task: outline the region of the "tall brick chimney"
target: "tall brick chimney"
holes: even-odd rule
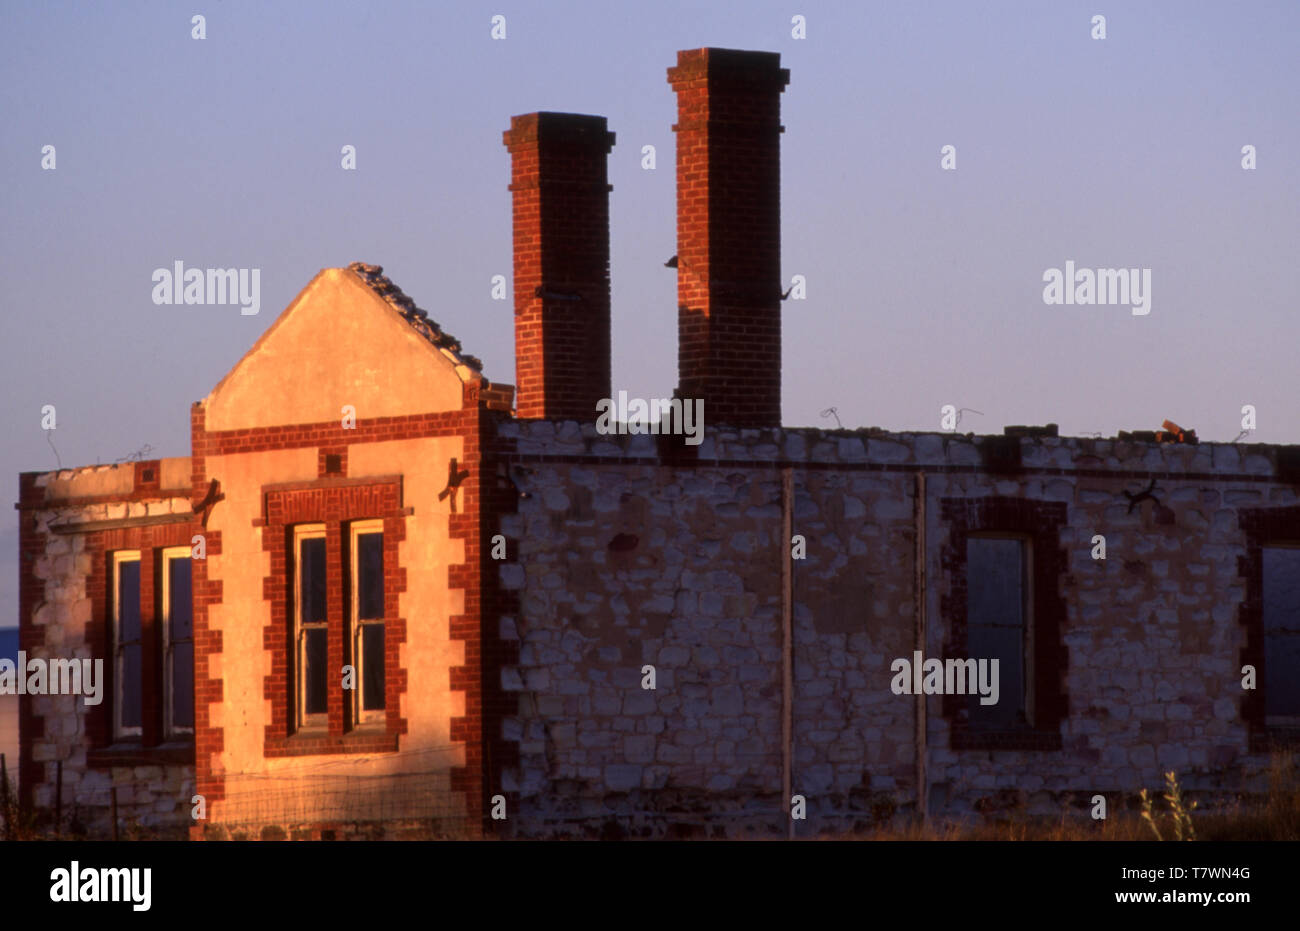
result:
[[[606,161],[615,139],[603,117],[549,112],[512,116],[510,129],[503,134],[512,159],[513,222],[517,413],[522,418],[595,420],[597,401],[610,396],[611,375],[610,358],[609,190]]]
[[[705,399],[705,422],[747,426],[781,425],[780,241],[780,96],[790,74],[779,66],[779,53],[706,48],[679,52],[677,66],[668,69],[668,79],[678,98],[677,145],[678,302],[679,306],[679,396]]]

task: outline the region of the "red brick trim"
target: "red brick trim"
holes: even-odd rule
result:
[[[941,553],[941,564],[949,581],[948,590],[941,598],[941,616],[946,620],[945,657],[965,658],[967,651],[967,538],[975,532],[1002,532],[1023,534],[1032,540],[1034,651],[1036,723],[1034,729],[990,733],[970,730],[965,696],[945,695],[942,702],[943,714],[950,724],[952,750],[1058,750],[1062,749],[1061,724],[1069,712],[1064,680],[1068,667],[1068,649],[1062,641],[1067,615],[1060,584],[1068,570],[1068,557],[1060,545],[1060,528],[1067,523],[1067,508],[1064,503],[1035,501],[1009,497],[941,498],[940,517],[948,524],[948,540]]]
[[[496,411],[482,410],[472,424],[459,465],[470,474],[460,485],[461,511],[449,516],[451,538],[464,540],[465,562],[449,567],[449,586],[464,591],[464,613],[450,617],[450,637],[465,641],[465,665],[450,668],[452,689],[465,691],[465,715],[451,719],[451,739],[466,743],[466,766],[452,770],[452,789],[465,792],[470,824],[479,823],[484,833],[493,833],[502,823],[490,820],[491,798],[498,793],[507,797],[507,811],[516,810],[517,796],[502,789],[502,771],[518,765],[518,746],[502,738],[503,719],[517,713],[517,694],[502,689],[501,672],[505,666],[518,664],[518,641],[500,638],[500,617],[517,612],[517,596],[504,590],[499,581],[499,563],[491,558],[491,537],[500,531],[501,517],[517,508],[517,491],[509,478],[506,464],[488,452],[492,447],[508,450],[512,445],[495,439],[496,426],[506,419]],[[507,551],[514,558],[517,547],[508,541]]]
[[[355,428],[343,429],[341,419],[327,422],[207,432],[202,433],[203,456],[227,455],[304,447],[327,447],[332,451],[353,444],[401,440],[425,437],[458,435],[463,432],[471,411],[450,411],[356,420]],[[196,446],[195,457],[199,458],[199,450]]]
[[[1264,650],[1262,554],[1263,547],[1275,543],[1292,543],[1300,541],[1300,506],[1241,510],[1238,516],[1239,525],[1245,534],[1245,555],[1238,559],[1238,574],[1244,581],[1245,596],[1238,610],[1238,621],[1243,629],[1243,644],[1239,658],[1240,665],[1252,664],[1257,672],[1257,689],[1243,691],[1240,708],[1242,717],[1248,728],[1249,752],[1262,753],[1300,748],[1300,735],[1295,728],[1270,728],[1266,725],[1264,689],[1267,681]]]
[[[224,730],[212,724],[210,705],[223,703],[224,695],[224,680],[210,675],[210,657],[224,653],[223,632],[210,628],[209,607],[222,604],[223,582],[208,579],[206,559],[196,561],[193,579],[193,632],[195,667],[195,789],[210,804],[225,797],[224,776],[216,771],[212,761],[224,750]],[[196,502],[204,499],[208,490],[206,458],[208,447],[205,429],[205,410],[200,402],[191,406],[191,467],[192,477],[191,500]],[[208,556],[221,552],[221,533],[203,529]],[[191,837],[201,837],[201,828],[195,824],[191,829]]]
[[[346,478],[348,469],[347,452],[349,448],[345,445],[336,445],[318,448],[318,467],[317,478],[324,478],[331,477],[338,478]]]
[[[264,646],[271,656],[271,673],[264,678],[264,697],[272,703],[272,721],[265,729],[263,752],[265,757],[396,751],[399,736],[408,729],[400,707],[409,676],[400,661],[400,645],[406,641],[406,620],[399,616],[399,595],[406,590],[406,569],[399,565],[398,545],[405,537],[405,517],[400,480],[392,479],[364,483],[339,483],[326,479],[315,486],[290,490],[264,486],[262,490],[266,509],[262,532],[263,549],[270,554],[271,573],[264,578],[263,597],[270,605],[270,621],[264,628]],[[292,528],[299,523],[323,523],[326,527],[328,580],[327,588],[329,666],[338,670],[352,661],[344,633],[350,598],[344,553],[348,546],[348,523],[364,519],[384,520],[386,720],[383,734],[352,729],[343,689],[331,687],[328,698],[329,735],[296,733],[292,630],[293,604],[289,574],[292,564]]]
[[[140,493],[147,492],[156,497],[161,497],[160,489],[161,483],[161,460],[146,460],[134,462],[133,493]]]
[[[45,583],[35,575],[35,563],[45,551],[47,535],[38,531],[36,515],[27,512],[37,508],[44,497],[44,489],[36,486],[35,482],[39,473],[21,473],[19,485],[19,650],[35,653],[45,646],[45,628],[34,625],[34,612],[45,599]],[[44,718],[35,716],[32,695],[21,695],[18,702],[19,732],[19,797],[21,806],[30,807],[33,801],[35,784],[46,781],[45,764],[38,764],[33,758],[33,741],[45,736]]]

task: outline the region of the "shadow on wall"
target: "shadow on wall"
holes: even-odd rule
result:
[[[12,788],[16,788],[17,784],[19,747],[18,706],[19,697],[15,694],[0,694],[0,754],[4,754],[6,767]],[[5,658],[16,663],[18,648],[18,628],[0,628],[0,659]]]

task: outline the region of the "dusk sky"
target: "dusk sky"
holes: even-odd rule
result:
[[[1296,276],[1300,227],[1300,3],[837,3],[783,2],[525,3],[15,3],[0,4],[3,329],[4,436],[0,465],[15,502],[20,472],[56,469],[40,409],[56,405],[54,444],[63,466],[189,453],[189,413],[321,268],[372,261],[483,363],[489,379],[514,383],[512,302],[491,300],[491,277],[511,274],[510,161],[501,137],[512,116],[541,109],[605,115],[618,139],[610,157],[614,392],[666,397],[676,384],[676,274],[662,263],[675,252],[674,95],[665,78],[678,50],[710,46],[777,51],[792,77],[782,99],[783,281],[805,275],[808,298],[783,304],[783,408],[787,426],[836,426],[819,412],[834,405],[844,426],[937,431],[942,404],[973,408],[959,429],[998,434],[1006,424],[1058,423],[1066,435],[1157,429],[1166,417],[1212,441],[1233,441],[1246,403],[1257,407],[1256,442],[1299,443]],[[151,273],[180,259],[187,266],[261,269],[261,313],[243,317],[238,306],[155,306]],[[1043,299],[1045,270],[1081,267],[1151,269],[1150,314],[1135,317],[1127,306],[1048,306]],[[17,513],[0,522],[0,627],[17,623]],[[342,170],[340,148],[355,145],[357,171]],[[657,147],[657,169],[642,170],[642,146]],[[956,171],[940,168],[943,146],[956,147]],[[506,16],[506,39],[491,38],[492,15]],[[193,14],[206,16],[206,39],[191,38]],[[1093,15],[1106,16],[1106,39],[1091,38]],[[56,146],[56,169],[41,169],[44,145]],[[1257,169],[1242,170],[1244,145],[1256,147]],[[791,37],[794,15],[806,17],[806,40]]]

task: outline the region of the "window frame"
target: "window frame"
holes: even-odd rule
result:
[[[406,569],[401,565],[400,544],[405,539],[406,519],[414,512],[403,504],[403,476],[394,474],[352,479],[334,477],[261,486],[263,514],[253,522],[262,532],[261,543],[271,571],[263,577],[263,601],[269,606],[262,632],[271,653],[271,674],[263,678],[263,698],[270,704],[271,718],[263,730],[262,753],[265,758],[295,757],[328,754],[385,753],[397,751],[408,724],[402,708],[409,670],[403,664],[402,647],[407,641],[407,619],[401,615],[401,598],[406,589]],[[325,524],[329,581],[329,663],[340,674],[349,660],[349,523],[364,520],[384,520],[385,719],[381,727],[357,728],[351,718],[349,698],[334,678],[328,699],[328,730],[301,731],[296,727],[298,704],[296,676],[294,526]]]
[[[112,740],[117,741],[143,741],[145,683],[148,678],[145,666],[145,646],[143,596],[144,568],[141,549],[114,550],[111,555],[112,609],[111,619],[113,687]],[[137,606],[139,633],[134,643],[140,651],[140,725],[126,726],[121,722],[125,704],[123,689],[126,683],[125,662],[125,648],[132,644],[123,641],[121,630],[122,615],[121,610],[122,591],[121,578],[121,566],[128,563],[138,563],[139,578],[137,598],[141,602]]]
[[[1257,671],[1256,688],[1242,690],[1239,706],[1241,724],[1246,728],[1249,753],[1262,753],[1300,750],[1300,727],[1270,722],[1266,713],[1267,670],[1265,653],[1263,551],[1265,547],[1285,546],[1300,540],[1300,505],[1242,508],[1238,513],[1238,525],[1244,538],[1245,554],[1238,562],[1238,576],[1245,591],[1245,598],[1238,611],[1238,622],[1243,637],[1237,662],[1242,666],[1251,666]]]
[[[384,518],[351,520],[348,524],[349,554],[349,567],[348,578],[350,591],[347,630],[347,640],[355,672],[353,693],[349,703],[353,729],[384,729],[387,721],[387,688],[388,670],[385,662],[384,696],[386,704],[380,709],[364,709],[366,658],[363,639],[366,626],[378,626],[385,633],[385,650],[387,645],[386,614],[378,618],[360,618],[361,589],[359,548],[360,536],[375,535],[381,537],[381,585],[386,585],[385,575],[387,568],[383,550],[385,527]]]
[[[195,726],[178,726],[175,722],[175,698],[174,649],[177,643],[189,643],[191,647],[191,659],[193,663],[193,551],[191,546],[173,546],[160,548],[160,619],[162,654],[162,690],[164,714],[163,736],[166,740],[193,738]],[[189,561],[191,576],[191,618],[189,639],[173,640],[171,632],[171,585],[170,562],[181,559]],[[195,681],[194,674],[191,670],[190,683],[193,692]],[[192,707],[195,700],[191,697]]]
[[[999,729],[972,727],[967,696],[944,695],[940,703],[942,715],[949,725],[949,747],[954,751],[1004,751],[1061,752],[1064,747],[1063,730],[1070,718],[1069,674],[1071,653],[1064,640],[1069,614],[1063,590],[1070,571],[1068,551],[1062,546],[1062,530],[1068,526],[1069,509],[1066,502],[1004,495],[973,495],[938,498],[939,523],[946,533],[939,555],[941,646],[944,657],[961,657],[967,649],[968,591],[969,570],[966,541],[969,536],[1014,535],[1030,541],[1030,590],[1033,631],[1033,679],[1025,684],[1033,696],[1033,725]]]
[[[324,712],[307,713],[307,639],[304,631],[317,629],[326,631],[328,665],[329,615],[329,545],[327,524],[319,522],[295,524],[292,529],[293,581],[293,626],[292,637],[294,661],[294,723],[296,732],[313,734],[327,732],[329,727],[328,670],[326,676],[326,708]],[[321,539],[325,541],[326,605],[325,620],[305,625],[302,620],[302,541],[310,539]]]

